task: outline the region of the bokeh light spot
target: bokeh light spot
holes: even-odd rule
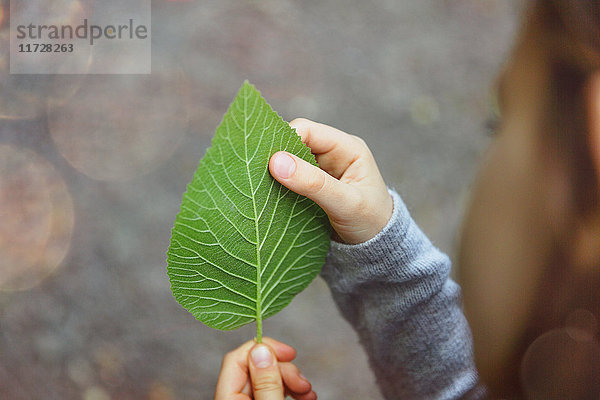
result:
[[[526,352],[521,365],[521,380],[527,399],[542,399],[549,400],[558,399],[565,400],[574,399],[583,400],[590,399],[597,400],[600,392],[600,345],[594,340],[580,340],[572,335],[565,329],[557,329],[546,333],[537,338],[529,347]]]
[[[45,114],[47,104],[62,104],[76,92],[82,80],[83,75],[26,75],[10,74],[9,56],[10,46],[8,23],[2,23],[0,15],[0,119],[15,120],[37,118]],[[63,25],[77,25],[80,21],[89,16],[89,3],[85,6],[78,0],[49,0],[44,3],[44,7],[39,7],[39,2],[32,4],[25,2],[15,2],[14,6],[18,8],[12,12],[28,15],[28,20],[35,21],[43,21],[48,24]],[[83,65],[83,71],[89,68],[92,56],[91,51],[79,52],[80,56],[70,62]],[[7,19],[5,2],[0,10],[5,20]]]
[[[98,386],[93,386],[86,389],[83,394],[83,400],[110,400],[111,398],[109,394],[102,388]]]
[[[594,314],[588,310],[582,309],[577,309],[569,314],[566,320],[566,328],[569,333],[574,339],[583,340],[593,340],[598,330],[598,322]]]
[[[100,378],[104,382],[111,385],[117,385],[123,382],[124,378],[124,361],[122,353],[116,345],[109,343],[105,343],[94,349],[93,358],[98,368]]]
[[[148,172],[156,167],[171,156],[188,127],[190,101],[185,80],[176,66],[155,70],[153,65],[153,73],[149,75],[88,75],[80,90],[63,106],[49,107],[48,116],[51,135],[60,153],[74,168],[94,179],[106,181],[124,181]]]
[[[149,390],[148,395],[148,400],[171,400],[176,399],[171,388],[165,384],[160,382],[153,382]]]
[[[62,178],[50,163],[32,151],[7,145],[0,145],[0,217],[3,221],[0,225],[0,290],[25,290],[36,286],[62,263],[70,245],[74,222],[74,215],[72,198]]]
[[[93,370],[90,364],[86,359],[82,358],[76,358],[69,361],[67,365],[67,373],[70,379],[77,384],[82,387],[88,386],[93,382],[94,376]]]
[[[411,117],[414,122],[419,125],[426,126],[430,125],[438,121],[440,114],[438,103],[433,97],[423,95],[416,98],[412,103],[410,109]]]

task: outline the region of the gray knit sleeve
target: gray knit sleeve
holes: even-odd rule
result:
[[[485,389],[479,382],[473,359],[470,329],[461,309],[460,288],[449,276],[451,265],[449,258],[433,245],[414,222],[400,197],[394,190],[390,190],[394,203],[393,215],[385,228],[373,238],[361,244],[351,245],[333,242],[325,265],[321,273],[331,290],[334,299],[342,314],[354,327],[366,352],[380,388],[386,399],[451,399],[462,398],[477,399],[485,397]]]

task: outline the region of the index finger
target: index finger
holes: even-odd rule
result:
[[[301,137],[303,143],[310,147],[313,154],[318,155],[338,151],[344,152],[344,149],[353,144],[354,137],[347,133],[325,124],[320,123],[304,118],[296,118],[289,123],[291,127],[296,129],[296,131]]]
[[[363,156],[367,155],[368,151],[363,141],[357,137],[349,134],[330,126],[312,121],[304,118],[297,118],[290,122],[290,126],[296,129],[297,133],[301,136],[303,143],[310,147],[311,151],[316,157],[319,167],[337,179],[340,179],[350,165]]]
[[[279,341],[269,337],[263,337],[262,341],[273,349],[277,357],[277,360],[281,362],[289,362],[293,360],[296,356],[296,350],[291,346]]]
[[[248,380],[248,376],[247,354],[255,343],[252,339],[224,356],[215,391],[215,400],[227,400],[241,393]],[[250,398],[247,396],[239,395],[239,399]]]

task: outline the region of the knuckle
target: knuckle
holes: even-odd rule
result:
[[[255,392],[265,393],[274,392],[280,391],[282,389],[282,385],[278,375],[274,373],[269,373],[261,376],[257,379],[253,380],[252,385],[253,383],[253,388]]]
[[[279,364],[282,377],[285,380],[298,375],[300,374],[300,371],[298,367],[291,362],[284,362],[286,363],[281,363]]]
[[[367,201],[364,196],[363,196],[358,193],[357,193],[353,195],[348,199],[348,203],[350,207],[354,213],[358,213],[360,215],[364,214],[367,209],[368,206]]]
[[[358,144],[366,146],[366,142],[361,137],[354,135],[352,135],[353,138],[357,143]]]
[[[364,152],[367,151],[369,151],[369,147],[368,146],[364,139],[358,136],[354,136],[353,134],[353,139],[358,147]]]
[[[325,176],[321,173],[316,173],[312,175],[312,176],[308,181],[306,185],[306,189],[307,193],[312,194],[316,194],[322,191],[326,185],[326,180]]]
[[[223,362],[224,364],[232,362],[235,358],[235,351],[230,351],[226,353],[223,358]]]

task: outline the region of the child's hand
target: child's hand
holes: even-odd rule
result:
[[[300,373],[298,369],[291,361],[295,358],[296,352],[292,347],[268,337],[263,337],[263,343],[259,345],[252,340],[247,342],[224,356],[215,393],[215,400],[283,400],[286,394],[297,400],[316,400],[317,396],[311,389],[311,384]]]
[[[273,177],[282,184],[290,189],[315,201],[327,214],[333,228],[341,241],[352,244],[364,242],[374,237],[389,222],[393,209],[393,201],[387,190],[370,150],[362,139],[329,126],[302,118],[298,118],[290,122],[290,126],[294,128],[315,155],[321,169],[315,167],[303,160],[286,152],[277,152],[270,159],[269,168]]]

